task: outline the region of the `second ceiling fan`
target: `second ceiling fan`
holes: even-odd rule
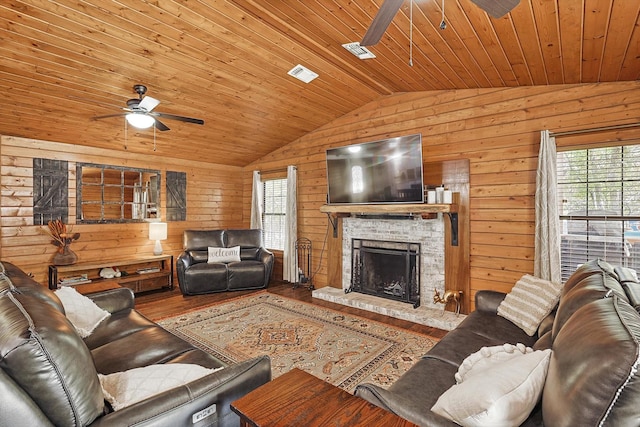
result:
[[[378,43],[398,11],[402,5],[404,0],[385,0],[381,6],[360,43],[361,46],[371,46]],[[519,4],[520,0],[470,0],[484,10],[490,15],[495,18],[500,18],[510,11]]]

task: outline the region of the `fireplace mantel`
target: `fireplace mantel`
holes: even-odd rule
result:
[[[417,214],[426,219],[431,218],[433,214],[444,213],[449,216],[451,225],[451,246],[458,246],[458,204],[422,204],[334,204],[336,205],[326,204],[320,207],[320,211],[334,217],[343,216],[354,214]],[[337,233],[337,221],[331,221],[335,237]]]

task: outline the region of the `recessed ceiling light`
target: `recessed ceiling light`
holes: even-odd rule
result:
[[[360,42],[354,42],[341,45],[347,50],[360,59],[371,59],[377,57],[373,53],[364,46],[360,46]]]
[[[299,64],[289,70],[288,74],[306,83],[309,83],[320,75]]]

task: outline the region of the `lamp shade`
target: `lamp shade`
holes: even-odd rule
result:
[[[149,240],[163,240],[167,239],[167,223],[159,222],[153,222],[149,224]]]
[[[128,123],[133,126],[140,129],[146,129],[150,127],[155,123],[155,119],[153,117],[143,113],[137,112],[127,113],[125,117]]]

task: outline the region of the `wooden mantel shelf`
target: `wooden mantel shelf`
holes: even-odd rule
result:
[[[457,212],[457,204],[427,204],[421,203],[419,204],[340,204],[332,205],[326,204],[320,207],[320,211],[324,213],[335,214],[333,215],[342,214],[416,214],[447,213]]]
[[[344,204],[334,205],[326,204],[320,207],[320,211],[327,214],[329,218],[354,214],[416,214],[426,218],[431,218],[433,214],[440,213],[444,213],[449,216],[451,224],[451,246],[458,246],[458,204],[426,204]],[[333,219],[332,224],[334,237],[337,237],[337,221]]]

